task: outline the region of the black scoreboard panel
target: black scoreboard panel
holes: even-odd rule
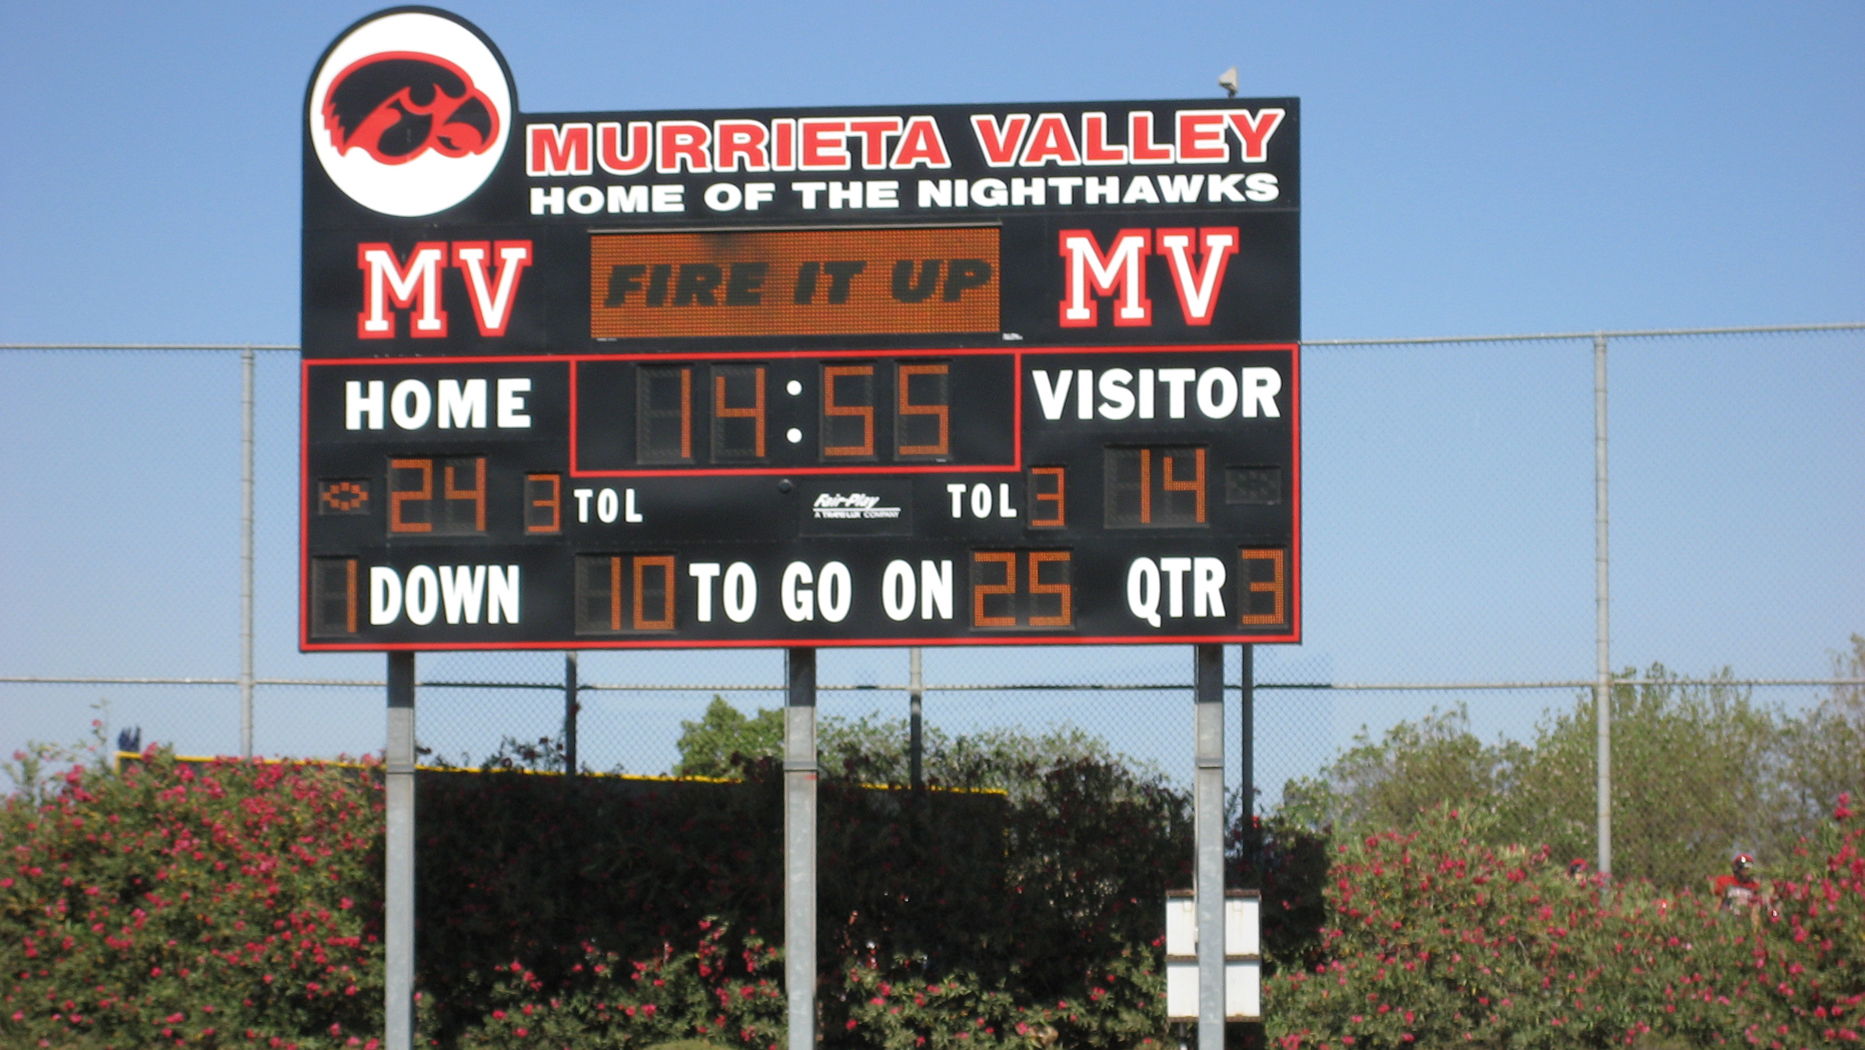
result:
[[[1299,641],[1301,619],[1298,112],[1294,99],[524,115],[467,56],[436,73],[432,156],[488,156],[488,175],[456,203],[423,213],[328,159],[317,92],[345,78],[320,71],[308,103],[305,173],[301,646],[312,650]],[[426,97],[414,91],[355,125],[396,177],[413,141],[377,127]],[[325,61],[367,66],[344,37]],[[409,47],[383,44],[398,71]]]
[[[619,646],[1000,643],[1290,638],[1297,630],[1299,370],[1295,347],[1187,347],[900,350],[709,354],[603,354],[514,358],[335,360],[304,365],[311,494],[307,639],[312,646]]]

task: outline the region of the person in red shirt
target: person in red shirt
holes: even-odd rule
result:
[[[1725,911],[1749,911],[1752,921],[1759,922],[1761,906],[1770,904],[1753,872],[1753,858],[1745,853],[1738,853],[1732,860],[1732,873],[1711,878],[1711,894],[1719,899],[1719,909]],[[1770,905],[1770,913],[1773,918],[1773,910]]]

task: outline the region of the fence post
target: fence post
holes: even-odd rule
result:
[[[923,690],[922,651],[920,647],[911,647],[909,651],[909,695],[910,705],[909,728],[909,783],[913,789],[923,788]]]
[[[386,808],[385,933],[385,1050],[413,1050],[415,846],[415,655],[411,650],[388,653],[387,745],[385,751]]]
[[[1242,795],[1241,816],[1246,822],[1253,817],[1255,789],[1254,780],[1254,687],[1253,644],[1240,645],[1240,713],[1239,782]]]
[[[817,836],[816,649],[801,647],[787,650],[787,692],[785,714],[784,767],[785,872],[784,889],[785,924],[784,943],[788,1046],[794,1050],[812,1050],[815,1041],[816,927],[817,884],[816,855]]]
[[[1596,504],[1596,668],[1595,693],[1596,719],[1596,828],[1598,851],[1597,867],[1601,875],[1612,874],[1611,685],[1609,610],[1609,556],[1607,400],[1607,339],[1603,333],[1594,334],[1595,405],[1594,409]]]
[[[1224,760],[1223,727],[1223,647],[1214,643],[1194,646],[1195,740],[1195,863],[1194,896],[1196,905],[1198,978],[1198,1050],[1224,1050],[1226,945],[1224,923],[1225,889],[1223,862]]]
[[[254,417],[255,353],[249,345],[241,353],[242,376],[241,591],[241,659],[239,681],[241,754],[244,759],[250,760],[253,754],[254,710]]]
[[[579,693],[579,654],[574,651],[565,652],[565,680],[564,689],[565,697],[564,728],[565,774],[571,776],[576,775],[578,769],[577,740],[578,717],[580,712]]]

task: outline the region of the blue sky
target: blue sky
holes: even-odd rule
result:
[[[1245,93],[1303,98],[1305,333],[1324,338],[1865,320],[1865,7],[1849,3],[1417,3],[661,5],[456,3],[501,46],[526,111],[1207,96],[1233,63]],[[0,341],[294,342],[297,335],[298,122],[304,85],[319,52],[370,3],[140,4],[7,5],[0,20]],[[1354,680],[1586,677],[1592,665],[1591,361],[1583,343],[1540,346],[1310,351],[1305,374],[1309,643],[1262,656],[1265,677]],[[1859,467],[1865,340],[1857,336],[1614,344],[1615,662],[1809,676],[1865,622],[1865,472]],[[231,674],[237,665],[238,373],[226,357],[92,357],[0,354],[0,479],[16,497],[0,506],[0,674]],[[296,382],[282,354],[260,371],[260,674],[374,677],[376,658],[301,657],[292,649]],[[195,750],[231,751],[230,691],[0,688],[0,745],[75,735],[98,693],[110,694],[114,719]],[[1294,772],[1364,722],[1377,726],[1456,698],[1444,695],[1284,699],[1263,714],[1261,752]],[[1070,718],[1165,758],[1181,751],[1177,698],[950,702],[952,723]],[[261,714],[260,749],[315,754],[380,746],[379,697],[363,692],[275,692]],[[1151,679],[1184,674],[1185,653],[1142,650],[1063,660],[939,654],[941,673]],[[606,680],[774,679],[769,658],[600,657]],[[614,751],[637,770],[660,763],[688,700],[658,699],[610,716]],[[473,749],[512,720],[548,725],[549,706],[461,697],[423,723]],[[1471,697],[1483,731],[1525,733],[1549,695]],[[899,681],[898,653],[839,655],[824,668],[846,681]],[[549,677],[554,663],[447,657],[462,676]]]

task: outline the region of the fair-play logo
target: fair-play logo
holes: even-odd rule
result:
[[[325,172],[350,198],[378,213],[408,217],[429,215],[458,204],[478,189],[497,167],[508,140],[514,110],[511,85],[492,47],[470,26],[440,11],[402,9],[371,17],[349,31],[329,50],[314,78],[308,109],[312,146]]]

